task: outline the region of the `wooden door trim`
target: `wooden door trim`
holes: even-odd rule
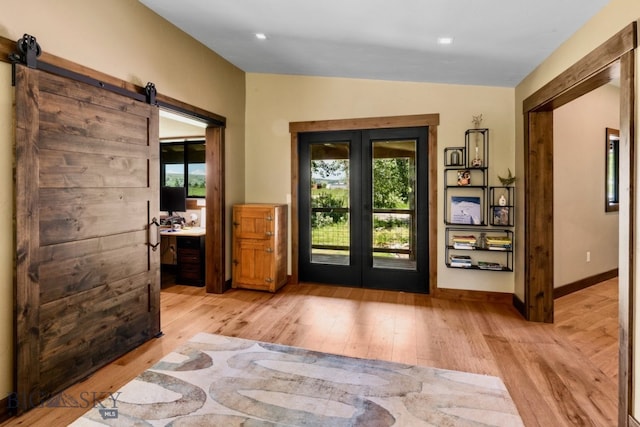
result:
[[[207,131],[207,144],[206,153],[207,163],[211,160],[212,164],[207,173],[207,193],[206,197],[207,213],[207,234],[205,238],[207,258],[206,285],[207,292],[220,293],[226,291],[225,274],[225,218],[224,141],[224,131],[226,124],[225,117],[165,95],[158,93],[155,98],[159,106],[183,114],[194,116],[207,123],[211,128],[219,130]],[[141,94],[145,93],[145,88],[73,62],[48,53],[43,51],[38,60],[48,64],[77,73],[132,92]],[[0,61],[9,63],[9,55],[16,51],[16,42],[0,36]]]
[[[429,272],[430,294],[434,294],[437,290],[437,187],[437,127],[439,123],[439,114],[432,114],[346,119],[298,122],[290,122],[289,129],[291,136],[291,264],[292,270],[290,283],[299,284],[299,245],[298,202],[299,168],[298,135],[303,132],[354,130],[411,127],[428,127],[429,136],[428,147],[429,204]]]
[[[637,43],[637,22],[632,22],[611,38],[523,101],[524,126],[525,204],[525,271],[524,275],[525,317],[530,321],[553,322],[553,226],[552,217],[553,207],[552,186],[539,184],[540,179],[553,184],[553,110],[607,83],[619,69],[620,75],[620,139],[627,162],[621,162],[620,188],[629,188],[628,194],[621,196],[620,219],[620,257],[627,259],[629,269],[620,270],[619,301],[620,342],[619,359],[619,425],[628,426],[632,407],[633,373],[632,358],[633,344],[634,282],[635,206],[636,201],[635,186],[636,175],[635,166],[635,88],[636,84],[635,67]]]

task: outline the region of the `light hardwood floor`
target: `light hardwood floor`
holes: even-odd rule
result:
[[[71,397],[83,393],[115,391],[196,333],[207,332],[303,347],[309,349],[358,357],[380,359],[492,375],[502,378],[515,402],[526,426],[615,426],[617,421],[617,280],[611,280],[556,300],[556,324],[528,323],[509,305],[435,299],[425,295],[306,284],[285,286],[276,294],[233,289],[222,295],[205,294],[204,289],[185,286],[170,286],[163,289],[161,299],[163,337],[152,340],[102,369],[86,380],[65,391]],[[24,415],[6,422],[1,426],[53,426],[66,425],[84,413],[84,408],[37,408]]]

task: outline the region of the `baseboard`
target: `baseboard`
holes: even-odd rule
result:
[[[1,423],[11,418],[12,414],[8,406],[9,404],[9,396],[8,396],[3,399],[0,399],[0,423]]]
[[[526,319],[526,306],[524,302],[522,301],[514,294],[512,300],[512,304],[517,311]]]
[[[512,293],[491,292],[485,291],[463,290],[456,289],[436,288],[431,297],[442,299],[452,299],[494,303],[508,304],[512,303]]]
[[[232,287],[232,279],[227,279],[229,280],[225,281],[224,288],[223,292],[224,292],[231,289]]]
[[[554,289],[553,295],[554,299],[567,295],[572,293],[589,287],[604,281],[614,278],[618,276],[618,268],[612,270],[592,276],[585,278],[579,280],[559,287]]]

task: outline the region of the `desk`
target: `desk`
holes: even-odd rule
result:
[[[197,227],[178,230],[166,229],[161,229],[160,233],[162,238],[163,254],[167,248],[172,249],[176,252],[175,262],[170,262],[176,266],[176,282],[180,284],[203,286],[205,285],[205,241],[206,229]],[[172,246],[173,239],[175,239],[175,245]]]

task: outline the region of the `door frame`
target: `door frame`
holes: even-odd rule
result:
[[[514,294],[514,304],[519,307],[527,320],[552,323],[554,315],[553,291],[554,287],[553,264],[554,259],[553,240],[553,110],[608,83],[620,73],[620,188],[629,191],[621,191],[619,215],[619,258],[622,262],[619,271],[619,370],[618,423],[623,427],[635,422],[632,417],[633,361],[635,259],[636,173],[635,128],[636,112],[635,108],[637,23],[632,22],[600,46],[523,101],[524,127],[524,293],[525,301],[521,302]]]
[[[416,127],[428,127],[428,172],[429,186],[428,190],[429,242],[428,246],[429,258],[429,294],[434,295],[437,290],[437,168],[437,128],[439,124],[439,114],[425,114],[418,115],[363,118],[297,122],[289,122],[289,129],[291,137],[291,272],[290,284],[299,284],[299,244],[298,203],[299,167],[298,138],[299,133],[312,132],[393,128]]]

